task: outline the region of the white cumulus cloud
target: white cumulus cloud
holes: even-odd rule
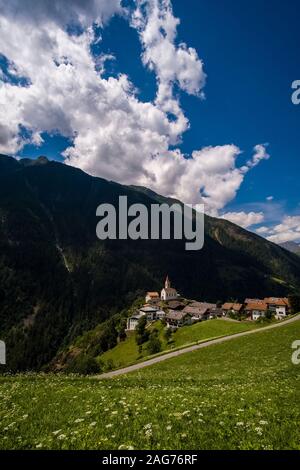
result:
[[[47,24],[52,23],[58,24],[62,27],[78,23],[83,26],[90,26],[93,22],[99,25],[103,25],[110,17],[116,13],[120,13],[124,10],[121,5],[121,0],[29,0],[1,0],[0,5],[0,15],[5,16],[12,21],[20,21],[33,24],[40,27],[41,23]]]
[[[176,84],[184,91],[191,95],[199,95],[205,84],[206,76],[203,69],[203,64],[194,48],[188,47],[184,42],[176,46],[175,42],[177,34],[177,30],[180,20],[174,17],[170,0],[136,0],[137,7],[132,18],[132,26],[137,29],[143,49],[143,53],[142,57],[143,63],[156,73],[158,88],[156,99],[156,104],[164,111],[176,117],[178,135],[187,129],[188,123],[181,110],[177,99],[174,98],[173,87]]]
[[[175,145],[190,125],[181,108],[179,98],[175,93],[175,86],[188,94],[200,96],[205,83],[203,64],[195,50],[182,43],[177,45],[177,27],[180,21],[174,17],[170,0],[136,0],[134,9],[126,13],[132,27],[136,28],[143,48],[142,60],[157,76],[157,94],[154,102],[144,102],[140,100],[133,84],[125,74],[114,77],[105,78],[105,53],[96,58],[91,52],[91,45],[100,38],[95,36],[93,22],[103,27],[113,14],[123,14],[122,2],[118,0],[46,0],[42,2],[31,0],[0,1],[0,53],[8,59],[9,76],[5,76],[5,69],[0,76],[0,152],[15,154],[27,143],[42,145],[42,133],[58,133],[70,139],[72,143],[64,153],[66,163],[79,167],[91,174],[115,180],[121,183],[145,185],[164,195],[177,197],[187,203],[205,202],[209,213],[216,215],[235,197],[247,173],[261,161],[269,157],[264,145],[255,145],[253,157],[243,167],[236,163],[241,151],[235,144],[197,149],[187,159]],[[10,80],[11,76],[26,80],[23,84]]]
[[[262,235],[268,234],[270,230],[270,228],[266,226],[262,226],[258,228],[257,227],[256,232],[257,234]]]
[[[280,224],[276,225],[270,229],[267,239],[275,243],[281,243],[289,241],[300,241],[300,216],[285,216]]]
[[[252,212],[247,213],[243,211],[239,212],[228,212],[224,214],[223,214],[222,218],[230,221],[244,228],[248,228],[254,225],[261,224],[264,220],[264,214],[261,212],[258,213]],[[257,231],[258,232],[259,228]]]

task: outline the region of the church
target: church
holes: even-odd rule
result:
[[[166,301],[173,300],[177,299],[179,295],[175,289],[171,287],[171,285],[168,275],[165,281],[165,285],[161,292],[161,300]]]

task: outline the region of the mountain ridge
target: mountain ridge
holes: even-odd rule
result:
[[[300,255],[300,244],[299,244],[295,242],[291,241],[289,242],[285,242],[280,244],[281,247],[295,254]]]
[[[272,243],[225,220],[205,217],[205,244],[203,250],[196,252],[185,252],[184,241],[177,240],[161,241],[150,240],[144,241],[119,240],[102,242],[96,238],[96,207],[105,201],[117,207],[119,195],[127,195],[129,204],[142,203],[148,206],[159,201],[169,203],[173,201],[144,188],[123,185],[86,174],[82,170],[46,159],[18,161],[10,157],[0,155],[0,337],[6,341],[10,355],[9,366],[13,370],[40,369],[50,362],[60,349],[82,334],[131,305],[134,300],[149,290],[159,290],[167,273],[175,286],[186,297],[209,301],[240,299],[249,296],[280,296],[300,290],[300,261],[299,257]]]

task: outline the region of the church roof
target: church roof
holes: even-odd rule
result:
[[[163,288],[162,290],[166,292],[167,293],[175,293],[177,292],[176,289],[172,288]]]

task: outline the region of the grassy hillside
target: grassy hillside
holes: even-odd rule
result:
[[[160,338],[162,345],[162,352],[182,347],[189,344],[210,339],[241,332],[258,327],[255,323],[251,323],[233,322],[221,319],[219,320],[214,320],[198,323],[191,326],[182,327],[175,332],[168,343],[164,337],[164,329],[160,322],[156,322],[153,326],[160,331]],[[121,342],[114,348],[106,352],[98,358],[99,360],[111,368],[120,368],[148,358],[149,354],[147,348],[148,343],[145,343],[141,353],[136,342],[134,332],[129,332],[128,337],[125,342]]]
[[[187,298],[213,302],[250,297],[280,296],[300,290],[300,258],[269,242],[226,221],[206,217],[204,249],[196,252],[187,252],[183,240],[141,240],[99,241],[96,236],[96,209],[102,203],[109,203],[118,208],[119,196],[128,196],[128,204],[141,203],[148,207],[157,202],[170,201],[149,191],[121,185],[88,175],[78,169],[42,158],[35,160],[24,159],[19,161],[0,155],[0,338],[5,340],[9,351],[7,370],[42,370],[79,337],[126,309],[148,290],[159,290],[167,273],[180,293]]]
[[[93,379],[57,376],[21,376],[0,378],[0,449],[124,449],[128,448],[143,449],[300,449],[300,382],[299,367],[291,363],[292,343],[300,338],[300,321],[268,332],[261,332],[179,357],[124,377],[103,381]]]

